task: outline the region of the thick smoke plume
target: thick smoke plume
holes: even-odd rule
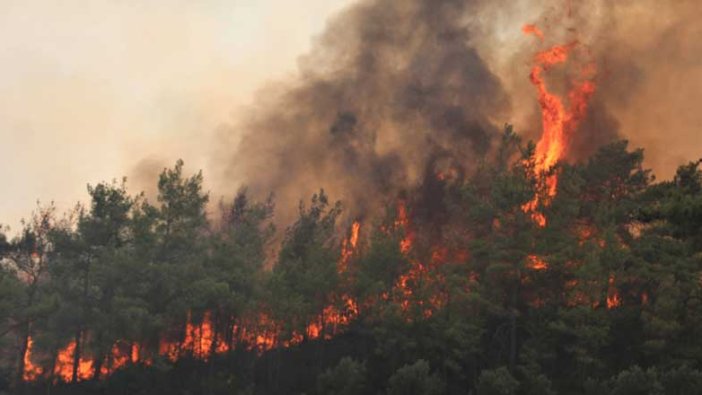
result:
[[[623,137],[647,149],[649,164],[666,177],[679,163],[702,155],[701,112],[692,109],[702,96],[701,42],[693,37],[700,37],[700,6],[696,0],[661,3],[651,0],[614,2],[601,0],[582,1],[368,0],[357,3],[331,20],[310,54],[300,58],[299,78],[263,91],[248,117],[236,129],[223,132],[231,139],[219,144],[228,148],[241,135],[235,154],[225,149],[227,179],[242,179],[256,195],[274,191],[282,202],[296,201],[323,187],[346,204],[352,217],[375,211],[384,200],[418,184],[425,175],[452,169],[470,172],[484,155],[489,155],[495,139],[505,123],[514,123],[518,132],[536,140],[540,133],[539,110],[528,77],[533,54],[544,46],[575,41],[583,48],[579,56],[597,66],[597,89],[585,119],[570,140],[568,160],[580,160],[605,143]],[[564,91],[570,70],[566,67],[549,73],[549,83],[555,91]],[[546,34],[543,42],[522,35],[521,28],[525,23],[537,23]],[[681,154],[671,156],[658,145],[665,139],[667,148]],[[280,205],[284,222],[294,212]]]
[[[282,201],[295,201],[323,187],[335,198],[341,198],[354,215],[371,211],[387,197],[417,183],[429,166],[441,168],[473,166],[490,149],[492,138],[499,129],[495,125],[506,120],[508,101],[500,82],[470,44],[470,32],[466,16],[477,11],[477,2],[450,0],[379,0],[360,3],[335,18],[310,54],[300,60],[301,77],[282,92],[276,92],[257,108],[245,126],[247,131],[232,162],[231,171],[238,175],[243,174],[250,189],[258,193],[275,192]]]

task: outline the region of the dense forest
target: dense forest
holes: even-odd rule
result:
[[[469,170],[453,167],[428,169],[420,185],[397,196],[377,196],[387,208],[380,214],[357,218],[322,190],[298,203],[254,197],[244,189],[231,201],[213,202],[203,188],[203,174],[184,174],[182,161],[160,173],[157,200],[128,193],[124,180],[88,186],[89,202],[63,215],[51,205],[40,205],[16,237],[0,236],[0,393],[25,394],[497,394],[699,394],[702,387],[702,176],[698,162],[681,166],[672,180],[657,182],[643,166],[643,151],[630,149],[624,141],[607,145],[582,163],[560,163],[545,174],[535,171],[534,144],[522,142],[508,127],[497,149]],[[281,224],[275,220],[275,205],[300,205],[295,223]]]

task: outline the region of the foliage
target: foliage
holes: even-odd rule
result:
[[[519,386],[519,382],[515,379],[505,367],[501,367],[494,370],[484,370],[480,375],[477,386],[477,395],[510,395],[515,394]]]
[[[344,357],[336,366],[327,370],[317,378],[317,384],[318,393],[328,395],[360,395],[366,393],[365,382],[366,372],[365,365],[354,360],[348,357]]]
[[[425,361],[421,359],[410,365],[406,365],[398,369],[389,379],[387,393],[389,395],[437,395],[443,393],[445,385],[437,375],[430,372],[429,364]]]
[[[487,157],[472,171],[428,172],[422,184],[387,203],[384,217],[352,218],[322,190],[300,205],[297,218],[287,225],[276,222],[273,196],[256,196],[243,188],[231,199],[210,206],[201,173],[186,175],[182,160],[160,174],[156,201],[128,193],[125,180],[88,186],[89,202],[59,218],[53,205],[40,206],[13,239],[0,232],[0,393],[105,394],[139,393],[198,394],[542,394],[695,394],[702,385],[702,336],[702,173],[697,162],[681,166],[673,180],[657,182],[643,166],[643,152],[616,141],[580,164],[560,164],[545,174],[535,174],[534,145],[525,145],[508,129],[492,157]],[[348,228],[353,220],[361,220],[361,233],[354,248],[349,247]],[[550,196],[544,181],[557,175],[557,194]]]

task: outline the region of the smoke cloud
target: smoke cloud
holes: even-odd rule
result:
[[[400,1],[377,0],[362,2],[335,17],[310,54],[300,58],[300,78],[284,87],[265,92],[243,125],[245,133],[227,171],[234,175],[243,175],[252,192],[263,194],[274,191],[282,202],[296,201],[323,187],[335,198],[342,198],[352,215],[371,212],[386,198],[414,185],[423,177],[428,165],[438,170],[449,167],[471,168],[490,150],[493,138],[501,128],[495,126],[508,120],[509,100],[497,76],[493,74],[472,45],[468,15],[477,11],[478,2],[448,0],[430,1],[422,0]]]
[[[333,18],[308,55],[300,57],[298,78],[266,87],[237,127],[222,130],[218,158],[229,158],[223,179],[241,179],[257,194],[274,191],[283,202],[296,201],[323,187],[351,208],[351,215],[373,211],[376,204],[420,183],[426,172],[442,171],[449,167],[470,171],[491,149],[495,137],[505,123],[514,123],[519,133],[536,140],[540,134],[540,112],[528,77],[534,53],[551,45],[577,41],[581,48],[576,62],[592,62],[597,68],[597,88],[585,119],[571,139],[569,160],[578,161],[588,156],[601,145],[622,137],[629,139],[634,147],[645,147],[648,163],[658,174],[668,178],[681,162],[702,156],[702,112],[693,110],[702,97],[702,42],[693,38],[702,36],[700,5],[696,1],[656,2],[652,0],[611,2],[602,0],[581,1],[369,0],[360,2]],[[572,69],[549,71],[549,85],[557,92],[565,92]],[[543,42],[521,34],[522,25],[535,22],[546,34]]]

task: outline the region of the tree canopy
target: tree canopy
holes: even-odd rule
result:
[[[534,144],[525,144],[508,128],[494,156],[488,153],[474,171],[446,172],[433,168],[416,188],[399,196],[377,197],[386,203],[384,213],[352,219],[342,204],[322,190],[297,202],[275,202],[273,196],[254,196],[243,187],[232,199],[213,204],[203,188],[203,174],[186,175],[182,160],[160,173],[156,200],[129,193],[125,179],[88,186],[89,203],[61,216],[52,205],[40,206],[13,238],[0,231],[0,393],[105,394],[521,394],[694,394],[702,383],[702,229],[702,174],[699,161],[681,166],[673,179],[657,182],[643,164],[643,152],[622,141],[605,146],[583,163],[560,163],[546,174],[535,173]],[[276,204],[299,206],[296,220],[281,225],[274,216]],[[549,195],[544,179],[557,176],[557,193]]]

